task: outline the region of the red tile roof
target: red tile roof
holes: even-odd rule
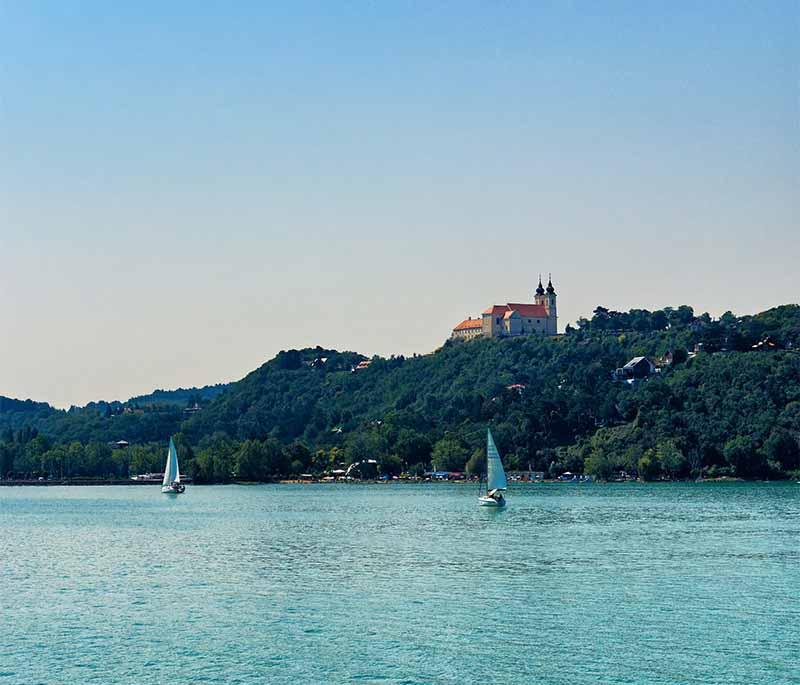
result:
[[[452,330],[456,331],[478,329],[482,328],[482,322],[480,318],[473,319],[469,318],[461,322]]]
[[[509,303],[505,306],[516,311],[522,316],[527,317],[534,317],[547,318],[547,311],[545,305],[533,304],[525,304]]]
[[[481,313],[486,314],[497,315],[504,314],[507,310],[507,305],[493,305]]]
[[[484,315],[489,314],[495,316],[503,315],[504,316],[513,311],[517,312],[524,317],[528,317],[547,318],[547,311],[545,305],[518,303],[509,303],[505,305],[494,305],[483,312]]]

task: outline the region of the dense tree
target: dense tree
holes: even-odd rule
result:
[[[0,475],[119,477],[162,469],[169,435],[174,435],[183,471],[201,482],[225,482],[237,478],[270,479],[303,472],[321,474],[352,463],[373,460],[394,472],[397,458],[403,469],[421,473],[433,463],[439,468],[476,470],[484,449],[486,427],[490,425],[509,469],[532,468],[552,473],[584,470],[602,478],[624,470],[657,479],[728,473],[748,478],[784,476],[799,467],[798,440],[800,429],[800,307],[788,304],[754,316],[738,317],[728,313],[716,320],[685,305],[652,312],[640,308],[621,313],[601,306],[561,338],[449,341],[433,355],[373,359],[369,368],[354,370],[363,355],[319,348],[284,351],[237,383],[210,391],[160,391],[127,403],[99,402],[62,412],[40,403],[0,398]],[[672,364],[634,385],[615,381],[611,373],[636,355],[657,360],[672,351]],[[109,449],[117,439],[133,443],[127,450]],[[184,413],[185,404],[199,400],[200,411]],[[767,335],[771,344],[757,346]]]
[[[399,476],[403,471],[403,462],[397,455],[389,455],[382,458],[379,467],[381,474],[388,476]]]
[[[767,459],[776,464],[778,468],[787,471],[792,471],[800,468],[800,448],[796,437],[792,435],[789,431],[781,427],[777,427],[772,432],[764,444],[764,452]]]
[[[465,469],[468,474],[473,475],[480,475],[486,471],[486,456],[484,450],[479,448],[474,450],[466,464]]]
[[[251,439],[243,441],[235,454],[236,464],[236,474],[239,479],[255,481],[268,479],[267,458],[265,451],[263,442]]]
[[[729,440],[725,443],[723,451],[726,460],[734,470],[735,474],[742,477],[758,477],[764,474],[766,469],[766,465],[762,456],[756,448],[754,440],[751,437],[739,435]]]
[[[347,439],[345,450],[345,460],[349,464],[371,460],[377,460],[386,453],[387,445],[386,437],[380,429],[376,428],[372,428],[364,431],[353,432]]]
[[[290,466],[289,471],[292,475],[297,475],[310,469],[312,462],[312,455],[309,449],[302,443],[296,442],[289,445],[286,449],[286,459]]]
[[[658,456],[655,449],[649,448],[643,452],[642,456],[638,459],[637,469],[639,477],[643,480],[648,481],[655,480],[661,472]]]
[[[688,461],[682,452],[676,445],[674,440],[665,440],[658,443],[655,452],[659,467],[661,472],[671,478],[677,478],[687,475],[689,470],[689,465]]]
[[[467,460],[469,456],[469,451],[463,441],[453,436],[447,435],[438,441],[434,446],[432,454],[433,467],[439,471],[460,471],[464,469]]]
[[[415,430],[406,428],[400,431],[395,445],[395,451],[407,467],[419,464],[427,464],[430,460],[432,448],[429,438],[425,435]]]

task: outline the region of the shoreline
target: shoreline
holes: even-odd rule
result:
[[[61,486],[108,486],[131,485],[135,486],[154,485],[161,485],[161,482],[149,481],[137,481],[130,479],[99,479],[95,480],[85,479],[78,479],[72,480],[60,479],[58,480],[43,481],[33,480],[0,480],[0,487],[38,487]]]
[[[233,481],[229,483],[187,483],[192,486],[237,485],[245,486],[269,484],[286,485],[420,485],[439,485],[443,484],[468,485],[475,485],[478,481],[460,480],[398,480],[394,481],[378,480],[327,481],[319,480],[282,479],[275,481]],[[618,481],[603,481],[599,480],[578,482],[574,481],[562,481],[558,479],[548,479],[537,481],[516,481],[513,486],[557,485],[578,486],[596,483],[606,485],[657,483],[709,483],[732,482],[736,483],[749,482],[757,483],[776,482],[789,482],[793,479],[777,480],[758,480],[748,481],[742,478],[724,476],[715,478],[647,481],[634,480]],[[58,480],[44,481],[22,480],[0,480],[0,487],[43,487],[62,486],[77,487],[100,486],[160,486],[162,482],[146,481],[138,481],[130,479],[104,479],[96,480],[80,479],[78,480]]]

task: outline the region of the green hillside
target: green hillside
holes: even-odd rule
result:
[[[30,400],[21,400],[0,396],[0,426],[5,430],[12,430],[38,423],[56,412],[49,404]]]
[[[689,306],[655,312],[638,310],[622,313],[600,308],[561,337],[449,342],[430,356],[375,358],[368,367],[353,371],[362,355],[318,348],[284,351],[189,415],[177,406],[153,405],[125,412],[94,407],[64,412],[31,411],[27,422],[17,410],[11,424],[0,404],[0,425],[6,428],[0,454],[2,472],[63,472],[64,463],[89,473],[159,470],[167,437],[176,434],[184,468],[200,480],[267,479],[299,472],[321,472],[336,465],[377,457],[385,471],[477,468],[488,424],[510,468],[531,468],[555,474],[567,469],[607,477],[622,469],[647,478],[731,475],[749,478],[784,477],[798,468],[800,426],[800,306],[788,305],[753,316],[696,317]],[[662,367],[648,378],[627,382],[612,373],[636,356],[647,356]],[[126,450],[110,450],[105,443],[123,439],[134,444]],[[660,364],[668,352],[672,363]]]
[[[160,405],[171,405],[183,408],[209,401],[224,391],[230,384],[221,383],[202,387],[182,388],[171,390],[157,389],[146,395],[142,395],[130,398],[124,405],[132,407],[140,407]]]

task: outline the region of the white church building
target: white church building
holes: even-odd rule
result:
[[[451,337],[455,339],[472,339],[478,337],[502,338],[529,335],[557,335],[557,317],[556,296],[551,277],[545,290],[540,276],[533,303],[508,303],[501,305],[496,304],[485,310],[480,317],[466,319],[453,328]]]

